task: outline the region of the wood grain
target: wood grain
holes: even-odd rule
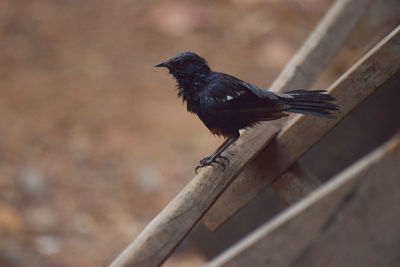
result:
[[[400,133],[394,138],[341,173],[307,197],[261,227],[208,264],[209,267],[226,266],[232,267],[243,266],[250,262],[255,266],[399,266],[400,262],[398,255],[400,224],[400,210],[398,206],[400,199],[398,192],[400,185]]]

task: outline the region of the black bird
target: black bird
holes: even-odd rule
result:
[[[245,82],[230,75],[212,71],[208,65],[205,59],[192,52],[183,52],[165,62],[159,64],[154,67],[166,67],[177,81],[178,96],[182,98],[183,102],[187,101],[187,110],[198,115],[200,119],[213,134],[227,138],[214,153],[200,161],[200,165],[195,168],[196,174],[198,169],[216,163],[225,168],[223,162],[217,161],[218,158],[229,161],[226,157],[221,156],[222,152],[238,139],[240,135],[239,130],[253,126],[261,121],[273,120],[288,116],[285,112],[299,113],[331,118],[335,116],[331,112],[338,109],[337,105],[330,103],[334,98],[327,94],[323,94],[324,90],[314,91],[299,90],[282,93],[263,90],[254,85]]]

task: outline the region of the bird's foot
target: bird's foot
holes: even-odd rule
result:
[[[215,158],[209,157],[207,157],[203,158],[200,162],[200,166],[199,164],[195,169],[196,174],[198,173],[198,169],[206,167],[211,165],[214,163],[218,164],[218,165],[222,166],[224,172],[225,168],[225,163],[223,161],[227,161],[227,165],[231,164],[230,163],[229,159],[227,157],[221,156],[219,156]],[[222,159],[223,160],[222,162],[220,161],[218,161],[218,159]]]

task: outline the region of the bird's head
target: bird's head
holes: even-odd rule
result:
[[[159,64],[154,67],[166,67],[169,71],[178,81],[182,79],[190,79],[199,74],[206,74],[211,71],[205,59],[192,52],[185,52],[181,53],[167,61]]]

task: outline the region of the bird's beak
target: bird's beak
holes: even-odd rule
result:
[[[161,63],[154,66],[156,67],[168,67],[169,66],[168,62],[163,62]]]

